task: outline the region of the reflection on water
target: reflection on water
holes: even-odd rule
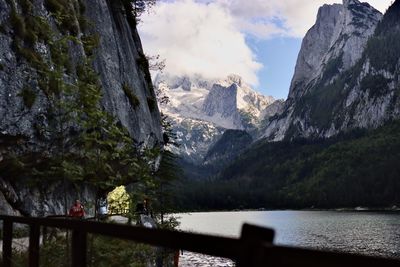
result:
[[[389,257],[400,258],[400,213],[368,212],[348,212],[326,211],[250,211],[246,212],[220,212],[179,214],[181,224],[180,228],[183,230],[227,236],[238,237],[240,234],[241,225],[245,222],[275,229],[276,232],[275,243],[286,245],[320,249],[325,249],[370,255]]]
[[[182,252],[184,253],[180,256],[179,265],[181,267],[231,267],[235,266],[234,262],[231,261],[227,259],[209,256],[207,255],[200,254],[189,252]]]

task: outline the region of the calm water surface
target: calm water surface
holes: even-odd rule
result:
[[[179,214],[181,224],[180,228],[183,230],[234,237],[239,237],[241,226],[245,222],[275,229],[276,232],[275,243],[278,244],[311,248],[326,249],[371,255],[400,258],[400,213],[370,212],[349,212],[327,211],[250,211],[246,212],[213,212],[201,213]]]

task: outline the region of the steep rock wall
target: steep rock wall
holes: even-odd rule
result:
[[[369,39],[374,33],[376,27],[382,18],[382,14],[366,3],[362,3],[357,0],[345,0],[342,5],[324,5],[319,10],[316,23],[308,32],[304,38],[297,62],[288,97],[280,115],[271,118],[267,124],[263,137],[276,141],[286,138],[303,137],[328,137],[348,128],[358,127],[357,125],[343,124],[345,120],[349,121],[352,116],[349,112],[346,116],[339,106],[346,97],[345,83],[337,85],[339,75],[351,76],[350,70],[355,67],[362,58]],[[347,87],[355,85],[346,84]]]
[[[62,79],[67,82],[79,82],[77,76],[67,69],[76,69],[79,64],[91,57],[92,66],[99,78],[103,96],[101,102],[104,109],[116,117],[117,121],[126,127],[133,139],[146,145],[155,145],[161,142],[162,138],[159,110],[157,106],[146,59],[144,55],[134,20],[129,14],[122,1],[102,0],[56,1],[30,0],[0,0],[0,158],[0,162],[10,147],[23,143],[22,149],[32,150],[46,138],[38,130],[38,125],[45,125],[47,112],[49,105],[47,96],[41,85],[44,75],[38,57],[48,64],[50,72],[55,64],[54,59],[57,51],[52,51],[50,46],[44,41],[45,26],[49,25],[51,34],[58,39],[68,36],[66,52],[69,58]],[[18,181],[3,179],[0,172],[0,212],[10,214],[36,215],[63,214],[65,209],[64,202],[72,203],[74,199],[79,198],[88,203],[93,202],[96,190],[86,185],[75,187],[71,183],[56,182],[51,185],[30,187],[27,181],[22,180]],[[23,36],[25,43],[33,39],[31,47],[27,50],[16,41],[16,36]],[[59,11],[59,6],[50,4],[63,2],[70,7],[68,15],[65,11]],[[90,50],[86,48],[97,39],[97,43]],[[89,35],[97,38],[84,38]],[[63,19],[62,16],[67,16],[68,20]],[[24,49],[18,48],[19,44]]]

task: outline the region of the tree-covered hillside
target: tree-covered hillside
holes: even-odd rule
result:
[[[206,156],[204,160],[206,165],[215,165],[222,166],[227,164],[231,161],[243,150],[250,146],[253,140],[250,134],[245,131],[241,130],[237,130],[227,129],[224,133],[220,139],[209,149]]]
[[[363,206],[380,207],[386,207],[400,204],[400,135],[400,122],[396,121],[369,132],[361,130],[356,130],[347,134],[324,140],[307,140],[303,139],[290,142],[285,141],[272,143],[262,141],[257,143],[241,155],[237,160],[224,170],[218,178],[213,181],[201,182],[186,181],[177,188],[176,200],[181,209],[225,209],[248,208],[330,208]]]

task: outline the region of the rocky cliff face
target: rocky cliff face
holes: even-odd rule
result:
[[[368,39],[373,33],[377,24],[383,15],[369,5],[355,0],[345,0],[342,4],[324,5],[319,9],[316,23],[307,33],[303,40],[301,49],[298,58],[293,79],[292,80],[288,98],[291,99],[303,96],[308,90],[314,86],[334,61],[341,61],[340,70],[347,70],[352,66],[360,59]]]
[[[210,117],[214,121],[222,123],[224,121],[229,123],[225,124],[227,128],[243,128],[239,112],[237,103],[238,85],[234,83],[227,87],[218,84],[214,84],[206,98],[203,104],[202,110],[205,115]]]
[[[98,77],[103,95],[101,101],[103,108],[116,117],[136,141],[152,145],[162,140],[159,111],[157,107],[149,73],[133,17],[128,12],[122,1],[96,0],[57,1],[37,0],[0,0],[0,134],[0,162],[6,147],[22,140],[32,149],[44,139],[37,127],[47,123],[46,114],[49,107],[49,100],[46,90],[54,89],[53,78],[54,70],[61,66],[61,79],[68,85],[80,84],[79,65],[88,60]],[[59,183],[42,189],[36,188],[30,189],[20,182],[3,180],[0,172],[0,193],[1,205],[0,212],[30,215],[60,214],[64,212],[63,202],[58,196],[64,194]],[[67,197],[69,202],[78,197],[85,201],[94,200],[94,190],[87,187],[77,190],[68,184]],[[55,42],[60,42],[61,51],[56,50]]]
[[[161,139],[160,117],[157,105],[153,106],[148,104],[148,99],[155,99],[155,94],[148,77],[148,69],[143,65],[144,55],[140,39],[137,30],[127,16],[127,12],[122,4],[122,1],[96,0],[86,0],[86,15],[89,20],[93,22],[94,27],[93,31],[98,33],[100,37],[100,45],[95,57],[94,66],[96,70],[100,75],[101,80],[104,91],[103,105],[109,111],[113,113],[130,132],[132,137],[140,141],[149,141],[153,143]],[[130,102],[129,97],[123,89],[125,83],[139,101],[139,105],[136,107]]]
[[[175,152],[182,156],[189,162],[199,164],[203,162],[209,148],[219,139],[226,129],[240,129],[254,132],[263,118],[267,114],[273,113],[273,109],[267,111],[267,109],[275,100],[271,97],[264,96],[256,92],[243,82],[240,76],[231,74],[228,78],[217,81],[209,81],[202,78],[174,77],[160,76],[156,78],[156,86],[169,97],[169,103],[161,105],[162,112],[166,114],[172,119],[180,148],[175,149]]]
[[[345,0],[342,5],[325,5],[319,9],[316,23],[308,32],[303,40],[288,98],[280,115],[274,117],[269,120],[264,136],[272,140],[281,140],[285,138],[302,137],[328,137],[343,131],[356,127],[364,127],[375,126],[384,120],[385,115],[376,115],[384,109],[387,101],[381,99],[377,100],[365,94],[366,89],[361,82],[370,70],[368,56],[366,50],[370,45],[369,39],[373,36],[377,26],[382,19],[382,15],[368,4],[353,0]],[[380,118],[373,120],[371,113]],[[386,78],[388,73],[383,70]]]

